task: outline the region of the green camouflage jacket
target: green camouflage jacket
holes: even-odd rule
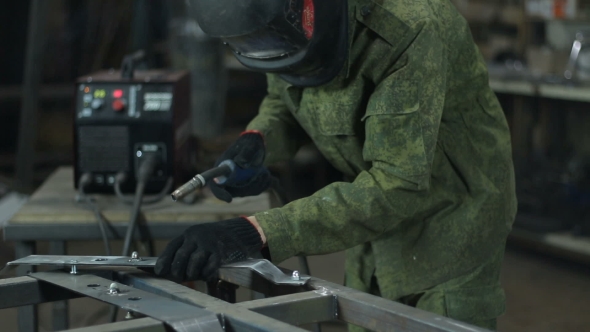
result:
[[[495,303],[499,311],[504,298],[498,280],[505,242],[516,213],[516,203],[509,131],[504,114],[489,84],[486,66],[472,38],[467,24],[448,0],[350,0],[350,46],[348,63],[337,78],[324,86],[302,89],[288,84],[275,75],[268,75],[268,96],[264,99],[258,115],[247,127],[265,133],[268,164],[292,158],[301,143],[310,138],[332,165],[354,180],[330,184],[309,197],[255,215],[266,235],[273,260],[279,262],[296,255],[319,255],[347,249],[347,285],[370,292],[372,279],[378,282],[380,295],[390,299],[398,299],[427,290],[456,278],[480,271],[473,280],[457,287],[468,290],[456,296],[460,303],[476,302],[483,296]]]

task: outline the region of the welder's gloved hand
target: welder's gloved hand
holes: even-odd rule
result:
[[[218,277],[218,270],[221,265],[244,260],[261,251],[263,244],[259,231],[247,219],[242,217],[216,222],[199,224],[189,228],[180,236],[171,241],[157,261],[155,268],[155,273],[160,276],[169,277],[180,282],[198,280],[212,281]]]
[[[247,131],[242,133],[238,139],[226,150],[216,162],[215,166],[226,160],[233,160],[241,169],[249,169],[260,170],[256,175],[245,181],[220,185],[211,180],[210,187],[213,194],[219,199],[229,203],[235,197],[257,196],[269,188],[271,184],[271,176],[269,172],[263,169],[263,164],[265,156],[265,146],[264,139],[261,133],[257,131]]]

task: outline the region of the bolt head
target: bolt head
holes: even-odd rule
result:
[[[132,252],[131,258],[134,259],[138,259],[139,257],[138,253],[139,252],[136,251]]]
[[[293,279],[298,280],[300,279],[300,276],[298,271],[296,269],[294,272],[293,270],[292,277]]]

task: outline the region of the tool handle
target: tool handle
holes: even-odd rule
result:
[[[216,178],[228,176],[232,174],[233,170],[231,166],[226,164],[221,163],[219,166],[215,167],[204,172],[200,174],[201,176],[205,181],[205,183],[201,184],[204,186],[210,181]]]
[[[265,167],[259,167],[251,169],[244,169],[240,167],[232,160],[225,160],[218,165],[218,166],[197,175],[177,189],[171,194],[172,199],[176,201],[184,197],[194,191],[205,186],[210,181],[216,179],[217,184],[222,185],[231,185],[249,180],[251,178],[268,171]]]
[[[219,167],[226,166],[232,170],[229,174],[225,174],[216,178],[216,183],[220,185],[232,185],[237,183],[244,182],[260,174],[269,171],[264,167],[260,167],[244,169],[239,166],[232,160],[225,160],[219,164]]]

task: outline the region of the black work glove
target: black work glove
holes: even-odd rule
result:
[[[169,276],[180,282],[198,280],[212,281],[218,277],[218,270],[221,265],[244,260],[248,258],[261,250],[263,245],[261,237],[257,229],[245,218],[241,217],[217,222],[199,224],[189,228],[180,236],[171,241],[157,261],[154,270],[157,275],[165,277]]]
[[[226,150],[216,162],[215,166],[226,160],[233,160],[241,169],[258,169],[254,176],[245,181],[220,185],[213,181],[210,182],[210,187],[213,194],[219,199],[230,203],[234,197],[256,196],[268,189],[271,184],[271,175],[263,166],[265,155],[265,147],[263,135],[256,131],[246,131]]]

